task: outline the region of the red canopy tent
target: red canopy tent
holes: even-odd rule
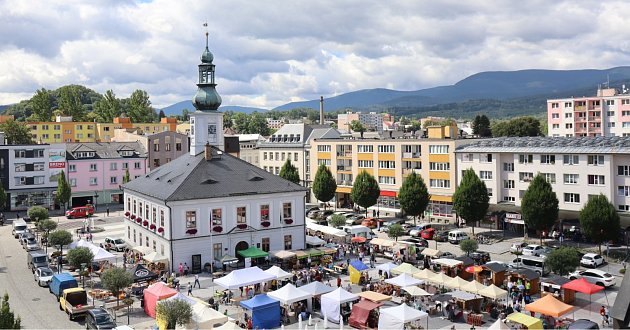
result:
[[[604,287],[594,284],[589,282],[583,278],[579,278],[569,282],[562,285],[561,288],[571,290],[589,295],[589,307],[591,304],[591,295],[598,292],[604,290]],[[590,313],[590,306],[589,308],[589,315]]]
[[[370,312],[375,309],[383,305],[382,303],[378,303],[367,300],[361,300],[360,302],[353,305],[351,314],[349,318],[349,325],[356,328],[361,329],[367,329],[367,322]]]
[[[155,309],[156,305],[160,300],[168,298],[176,294],[177,291],[169,287],[162,282],[157,282],[144,290],[144,309],[146,314],[154,318],[156,314]]]

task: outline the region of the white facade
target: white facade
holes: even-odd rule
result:
[[[219,112],[210,112],[196,111],[190,114],[190,135],[191,139],[190,152],[191,155],[196,155],[203,151],[206,142],[224,151],[223,124],[223,113]]]

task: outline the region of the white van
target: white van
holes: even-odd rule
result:
[[[15,220],[17,221],[13,221],[12,227],[13,225],[12,233],[15,238],[18,238],[20,234],[25,233],[27,230],[27,225],[25,221],[21,220]]]
[[[377,235],[368,227],[360,225],[356,225],[352,226],[343,226],[342,229],[348,234],[352,237],[358,237],[356,236],[364,237],[368,240],[370,240],[377,237]]]
[[[468,234],[462,231],[458,230],[453,230],[448,233],[448,241],[453,244],[458,244],[463,240],[469,239],[469,238]]]
[[[535,256],[530,256],[520,255],[508,265],[512,268],[524,268],[532,270],[536,272],[540,275],[543,276],[549,273],[549,269],[545,267],[543,258]]]

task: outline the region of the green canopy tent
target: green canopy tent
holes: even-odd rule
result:
[[[270,254],[256,247],[252,246],[247,249],[236,252],[241,256],[245,258],[250,258],[254,259],[267,257]]]

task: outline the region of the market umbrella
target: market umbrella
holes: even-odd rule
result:
[[[469,266],[465,268],[465,271],[469,273],[477,273],[482,271],[484,269],[480,266],[478,266],[472,265],[474,266]]]
[[[351,239],[351,242],[356,243],[364,243],[368,240],[364,237],[360,236],[356,236]]]
[[[406,286],[408,287],[403,287],[403,290],[410,294],[412,296],[430,296],[434,294],[429,293],[423,289],[417,286]]]

